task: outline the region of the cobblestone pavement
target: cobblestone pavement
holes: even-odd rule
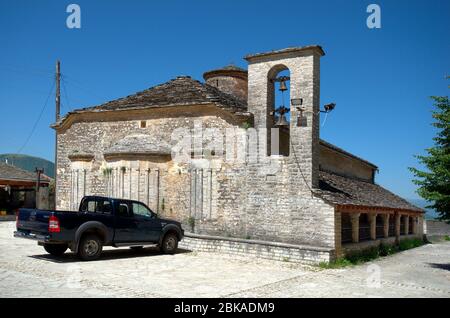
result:
[[[321,270],[315,267],[274,261],[234,257],[212,253],[201,253],[181,251],[175,255],[161,255],[155,249],[147,248],[138,252],[127,249],[106,248],[103,256],[100,260],[92,262],[80,262],[70,252],[59,258],[51,257],[33,241],[12,238],[15,222],[0,222],[0,297],[450,297],[450,242],[429,245],[401,253],[359,266],[336,270]]]

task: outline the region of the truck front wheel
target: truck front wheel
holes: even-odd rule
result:
[[[169,233],[165,235],[162,241],[160,248],[163,253],[168,254],[173,254],[176,252],[178,245],[178,238],[176,234],[174,233]]]
[[[63,255],[66,250],[67,250],[68,246],[67,244],[44,244],[44,249],[50,254],[54,256],[59,256]]]
[[[84,236],[83,236],[80,242],[78,249],[78,256],[83,260],[87,261],[94,260],[99,258],[102,252],[102,246],[103,248],[102,240],[96,235],[89,234]]]

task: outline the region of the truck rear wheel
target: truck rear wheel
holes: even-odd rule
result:
[[[163,253],[168,254],[173,254],[176,252],[178,245],[178,238],[176,234],[174,233],[169,233],[165,235],[162,241],[160,248]]]
[[[89,234],[84,236],[81,238],[78,249],[78,256],[83,260],[87,261],[94,260],[99,258],[102,252],[102,250],[103,244],[101,239],[96,235]]]
[[[68,247],[68,245],[66,244],[44,244],[44,249],[50,254],[54,256],[60,256],[64,254]]]

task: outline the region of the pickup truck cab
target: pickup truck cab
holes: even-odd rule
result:
[[[49,253],[55,256],[60,256],[69,248],[83,260],[93,260],[100,257],[103,246],[141,248],[147,245],[157,245],[163,253],[174,253],[178,246],[178,242],[183,238],[184,232],[179,222],[160,218],[143,203],[138,201],[97,196],[86,196],[82,200],[78,211],[63,211],[31,209],[19,209],[16,222],[17,229],[14,233],[15,237],[31,239],[35,240]]]

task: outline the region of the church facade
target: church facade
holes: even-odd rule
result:
[[[246,56],[248,70],[230,66],[204,73],[204,82],[183,76],[126,97],[92,107],[78,109],[67,114],[52,126],[57,131],[57,160],[56,201],[58,209],[76,210],[83,195],[102,195],[142,201],[159,215],[181,221],[192,240],[214,240],[214,246],[227,241],[245,245],[244,250],[251,244],[299,249],[308,253],[313,261],[329,260],[356,248],[378,244],[383,241],[394,242],[406,237],[423,235],[423,211],[375,183],[376,165],[320,139],[320,60],[325,52],[318,46],[291,48]],[[280,112],[278,88],[289,93],[289,99],[281,101],[289,115]]]

